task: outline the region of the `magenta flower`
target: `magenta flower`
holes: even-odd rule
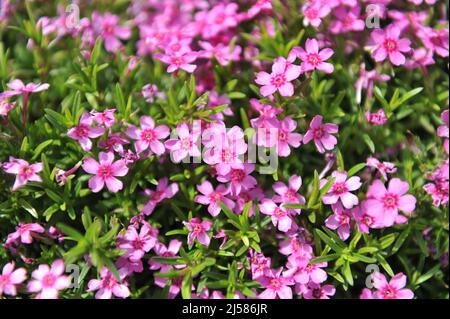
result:
[[[138,234],[137,229],[133,226],[129,226],[126,232],[123,237],[118,244],[118,248],[126,250],[125,254],[122,256],[131,260],[132,261],[136,261],[142,259],[142,257],[154,247],[157,241],[157,238],[153,236],[152,227],[148,224],[143,224]]]
[[[271,258],[269,258],[265,257],[262,253],[257,253],[252,249],[250,247],[249,251],[250,253],[250,257],[246,259],[249,261],[253,280],[264,277],[267,271],[270,271],[271,263]]]
[[[340,33],[345,33],[355,31],[362,31],[365,27],[365,23],[363,19],[361,19],[361,7],[357,6],[352,7],[348,9],[344,6],[340,6],[334,10],[334,14],[337,19],[333,20],[329,28],[330,32],[335,34]]]
[[[316,115],[312,120],[309,128],[307,132],[303,138],[303,143],[306,144],[313,140],[319,152],[323,153],[327,150],[332,150],[337,143],[337,139],[331,134],[338,134],[338,127],[336,124],[328,123],[322,124],[322,116]]]
[[[392,64],[398,66],[404,64],[406,60],[403,53],[411,51],[410,44],[410,39],[399,38],[401,31],[396,25],[392,24],[387,27],[386,30],[380,29],[376,29],[371,33],[371,37],[375,44],[375,49],[372,53],[372,57],[378,62],[384,61],[388,57]]]
[[[188,222],[183,222],[183,223],[188,230],[189,231],[188,238],[188,245],[192,245],[195,239],[196,239],[203,245],[207,247],[209,246],[210,242],[210,237],[209,237],[207,232],[211,229],[212,224],[211,222],[206,220],[202,221],[198,218],[193,218]]]
[[[128,169],[123,159],[114,162],[114,154],[111,152],[100,152],[99,155],[99,162],[98,162],[92,158],[87,158],[82,165],[83,168],[87,173],[96,175],[89,180],[89,187],[92,191],[96,193],[101,191],[106,183],[107,188],[113,193],[117,192],[123,188],[123,183],[114,176],[124,176],[128,173]]]
[[[27,184],[29,181],[41,183],[42,179],[37,173],[41,172],[43,169],[42,163],[30,164],[26,161],[21,159],[16,159],[10,156],[9,162],[3,163],[3,168],[6,173],[16,175],[15,182],[12,189],[14,191]]]
[[[345,208],[350,209],[359,203],[358,197],[350,192],[354,191],[360,188],[362,184],[359,177],[353,176],[347,179],[347,172],[342,172],[336,171],[331,174],[335,179],[333,184],[326,194],[322,198],[324,204],[331,205],[336,204],[340,200]],[[326,180],[321,180],[321,188],[326,182]]]
[[[375,220],[375,218],[371,216],[366,212],[368,212],[367,203],[366,201],[363,201],[360,206],[355,207],[351,210],[353,215],[354,219],[356,222],[358,229],[359,232],[367,234],[370,232],[370,228],[372,228],[374,224]]]
[[[58,299],[58,292],[69,287],[71,283],[70,277],[63,275],[65,270],[64,263],[61,259],[57,259],[59,260],[54,261],[50,269],[49,265],[43,264],[39,265],[37,269],[32,272],[33,279],[28,284],[27,288],[29,292],[34,293],[39,293],[36,295],[36,299]]]
[[[11,262],[6,264],[3,268],[2,272],[0,275],[0,298],[3,294],[11,296],[16,296],[17,292],[16,285],[20,284],[26,280],[26,270],[23,268],[19,268],[14,270],[15,266],[15,262]]]
[[[288,157],[291,153],[290,146],[297,149],[301,145],[302,135],[298,133],[293,133],[297,125],[297,123],[292,118],[288,116],[281,121],[278,125],[277,130],[276,144],[277,150],[278,155],[282,157]]]
[[[0,94],[0,116],[6,117],[8,115],[9,111],[13,109],[15,106],[15,102],[11,103],[9,101],[7,97],[2,94]]]
[[[92,147],[92,143],[91,138],[97,138],[103,135],[105,131],[103,127],[97,126],[91,126],[94,121],[94,117],[87,113],[86,113],[81,116],[78,125],[68,130],[67,135],[71,138],[78,141],[85,152],[90,151]]]
[[[100,125],[102,125],[109,128],[113,126],[115,122],[115,118],[114,114],[116,110],[114,109],[107,109],[101,112],[93,110],[90,113],[93,118],[93,121]]]
[[[29,223],[27,224],[20,224],[16,227],[16,231],[12,233],[9,234],[6,242],[8,245],[15,242],[20,238],[20,242],[24,244],[31,244],[36,233],[43,233],[46,231],[45,230],[40,224],[36,223]]]
[[[240,194],[241,190],[251,190],[257,185],[257,181],[254,177],[250,175],[255,169],[255,165],[247,163],[237,163],[235,164],[231,164],[231,170],[225,175],[220,175],[216,178],[219,182],[224,183],[230,182],[230,195],[236,196]]]
[[[370,156],[371,157],[367,158],[366,164],[367,166],[375,168],[384,179],[387,180],[387,173],[392,174],[397,172],[397,169],[393,163],[389,162],[382,162],[377,159],[377,158]]]
[[[177,183],[173,183],[169,185],[169,181],[168,178],[163,178],[158,181],[157,187],[155,191],[148,189],[145,190],[145,193],[149,198],[141,212],[149,216],[152,213],[157,204],[161,202],[165,199],[171,198],[178,192],[179,188]]]
[[[137,140],[135,144],[136,151],[138,154],[150,148],[151,152],[155,153],[156,155],[160,155],[164,153],[165,149],[164,144],[159,140],[166,138],[170,133],[169,128],[165,125],[155,126],[155,123],[152,117],[148,116],[142,116],[140,119],[140,123],[141,127],[130,126],[127,130],[127,135],[131,138]]]
[[[324,285],[322,286],[313,282],[311,282],[307,285],[302,287],[303,298],[308,299],[328,299],[335,294],[336,290],[334,286],[330,285]]]
[[[315,28],[319,27],[322,22],[322,18],[326,17],[330,12],[331,10],[330,6],[329,6],[321,1],[310,1],[312,2],[307,2],[301,9],[302,12],[304,16],[304,24],[306,25],[310,24]]]
[[[370,111],[366,111],[365,115],[367,122],[373,125],[383,125],[387,123],[388,119],[383,109],[381,108],[375,113],[370,113]]]
[[[165,97],[166,97],[164,93],[159,91],[158,87],[154,84],[147,84],[142,88],[141,93],[145,100],[149,103],[153,103],[155,100],[156,99],[165,99]]]
[[[437,135],[445,139],[444,142],[444,148],[446,151],[448,155],[449,151],[449,109],[445,110],[441,113],[441,119],[445,124],[438,127],[437,131]]]
[[[266,198],[262,200],[259,206],[261,213],[271,216],[271,218],[273,225],[278,227],[278,231],[279,230],[283,232],[287,232],[292,228],[293,221],[286,208],[280,207],[271,200]]]
[[[118,16],[107,13],[101,15],[97,12],[92,13],[92,25],[95,33],[103,38],[106,50],[113,53],[119,50],[122,46],[121,40],[128,40],[131,36],[131,29],[127,27],[123,27],[119,25],[120,20]]]
[[[365,68],[365,64],[361,64],[359,73],[359,77],[355,84],[356,94],[356,100],[358,104],[361,103],[362,97],[362,91],[364,88],[367,92],[367,96],[370,100],[373,95],[374,81],[388,81],[390,78],[390,76],[383,74],[379,74],[375,69],[368,72]]]
[[[307,284],[311,282],[318,284],[324,282],[327,278],[327,274],[322,268],[327,266],[326,262],[315,263],[315,264],[310,263],[313,259],[306,258],[302,256],[296,255],[292,255],[288,257],[288,261],[287,266],[288,270],[284,272],[284,277],[292,277],[296,283],[303,284]]]
[[[337,230],[339,235],[340,239],[344,241],[348,239],[350,235],[351,228],[353,227],[353,215],[351,211],[343,208],[339,202],[332,206],[334,214],[330,215],[325,221],[325,226],[333,230]]]
[[[161,54],[155,54],[155,58],[160,60],[166,64],[168,64],[167,72],[172,73],[180,69],[185,71],[189,73],[193,73],[197,67],[195,64],[191,64],[198,58],[198,53],[192,51],[186,52],[183,51],[175,53],[169,54],[171,53]]]
[[[125,298],[129,297],[130,293],[129,289],[125,283],[120,283],[109,270],[105,267],[103,267],[100,272],[101,279],[91,279],[88,283],[88,291],[98,291],[95,295],[95,299],[111,299],[113,295],[119,298]],[[125,273],[118,272],[122,280],[125,278]]]
[[[251,119],[250,122],[253,128],[263,128],[272,127],[276,126],[276,116],[284,111],[280,109],[268,104],[261,104],[258,100],[253,98],[254,99],[250,99],[250,106],[254,109],[259,113],[259,117]]]
[[[283,277],[282,275],[283,268],[279,268],[278,270],[269,269],[266,273],[264,277],[258,278],[258,282],[266,289],[256,297],[259,299],[276,299],[277,297],[280,299],[293,299],[292,287],[288,287],[294,284],[291,279]]]
[[[334,68],[333,64],[324,61],[330,58],[334,53],[333,49],[327,48],[323,49],[319,51],[319,45],[317,39],[307,39],[305,47],[306,51],[300,47],[294,48],[295,51],[299,59],[302,60],[301,66],[301,72],[307,72],[312,71],[316,69],[324,72],[328,74],[333,72]]]
[[[16,79],[7,84],[7,87],[11,89],[10,91],[6,91],[2,93],[5,97],[9,97],[18,95],[22,95],[24,99],[24,106],[26,103],[27,98],[30,93],[35,93],[43,91],[48,89],[50,85],[46,83],[43,84],[39,83],[37,84],[33,83],[29,83],[25,85],[20,79]]]
[[[369,186],[366,203],[367,207],[367,213],[375,219],[373,228],[391,227],[395,223],[401,221],[401,217],[398,213],[399,210],[409,214],[415,210],[416,202],[416,198],[412,195],[406,194],[409,189],[408,183],[403,181],[398,178],[394,178],[389,181],[388,188],[386,188],[381,180],[376,180]]]
[[[255,81],[257,84],[262,85],[260,91],[261,95],[266,96],[273,95],[277,90],[281,96],[292,96],[294,93],[294,87],[291,82],[299,77],[301,73],[301,70],[299,66],[290,63],[288,64],[287,60],[282,57],[278,57],[274,62],[272,66],[272,73],[270,74],[266,72],[259,72]]]
[[[202,155],[199,148],[198,141],[201,133],[199,129],[195,130],[195,127],[191,133],[189,127],[186,123],[182,123],[178,125],[176,130],[177,134],[177,138],[172,138],[168,140],[164,143],[165,147],[170,150],[171,157],[174,162],[178,163],[187,157],[198,157]]]
[[[272,199],[275,203],[290,204],[303,204],[306,202],[304,197],[297,193],[302,184],[302,177],[295,175],[293,175],[289,178],[288,185],[286,185],[282,182],[275,182],[273,186],[273,190],[277,193],[274,195]],[[302,211],[299,209],[288,209],[288,212],[300,213]]]
[[[227,66],[231,61],[239,61],[239,56],[241,53],[242,49],[240,46],[236,45],[232,48],[229,47],[229,45],[225,45],[221,43],[214,45],[209,42],[204,41],[200,41],[199,44],[202,48],[201,56],[205,58],[210,59],[215,58],[219,64],[223,66]]]
[[[378,272],[373,274],[373,284],[377,291],[375,291],[373,295],[375,299],[414,299],[414,293],[409,289],[404,288],[406,284],[407,277],[403,273],[399,273],[394,276],[388,283],[386,277]]]
[[[157,243],[154,248],[155,253],[160,257],[177,257],[177,255],[182,245],[182,242],[178,240],[171,240],[169,243],[168,247],[161,243]],[[165,269],[169,267],[170,267],[170,265],[164,264],[162,264],[157,261],[153,259],[150,259],[148,263],[149,263],[150,269],[153,270]],[[181,265],[176,265],[179,266]]]
[[[197,195],[194,200],[194,201],[203,205],[208,205],[208,211],[214,218],[221,212],[221,208],[217,202],[223,202],[228,208],[232,210],[236,204],[233,201],[226,197],[230,190],[223,185],[219,185],[215,190],[212,185],[209,181],[205,180],[201,185],[197,185],[197,190],[203,195]]]

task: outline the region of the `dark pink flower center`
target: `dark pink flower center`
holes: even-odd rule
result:
[[[139,238],[135,240],[132,243],[133,248],[137,250],[142,250],[144,246],[144,242]]]
[[[226,163],[230,163],[234,159],[234,155],[233,152],[228,149],[224,149],[223,151],[222,149],[221,156],[222,162]]]
[[[278,140],[281,142],[286,142],[288,137],[288,135],[286,131],[282,129],[279,129],[278,132]]]
[[[149,143],[155,139],[155,135],[153,130],[151,129],[146,129],[141,132],[141,139],[148,143]]]
[[[321,61],[321,60],[318,54],[316,53],[311,53],[307,55],[307,62],[313,66],[317,66]]]
[[[384,47],[388,52],[389,53],[391,53],[397,50],[397,41],[394,39],[390,38],[386,38],[384,41],[383,45]]]
[[[34,174],[34,173],[33,169],[29,166],[28,165],[23,167],[22,167],[19,175],[24,176],[26,178],[27,178]]]
[[[307,8],[309,9],[305,10],[305,16],[309,19],[307,20],[312,20],[317,18],[318,16],[318,12],[317,10],[312,8]]]
[[[45,287],[53,287],[55,283],[57,278],[53,274],[49,273],[51,274],[46,274],[42,279],[42,285]]]
[[[383,197],[382,201],[385,207],[388,208],[396,208],[398,205],[398,197],[396,194],[388,193]]]
[[[231,172],[231,180],[234,182],[242,182],[246,175],[244,171],[245,170],[239,169],[233,169]]]
[[[285,199],[289,201],[297,201],[297,194],[294,190],[290,189],[288,189],[284,195]]]
[[[201,224],[195,224],[194,226],[193,224],[193,228],[192,232],[197,235],[203,232],[204,230],[204,229]]]
[[[0,287],[3,287],[9,283],[10,279],[9,280],[10,275],[0,275]]]
[[[392,299],[396,297],[396,289],[388,285],[382,289],[382,294],[385,299]]]
[[[285,74],[277,74],[271,78],[271,84],[278,88],[285,84],[286,83],[286,79],[284,75]]]
[[[320,126],[318,129],[317,127],[314,131],[314,139],[320,139],[324,136],[324,132],[322,128]]]
[[[338,182],[340,183],[335,183],[333,186],[333,193],[337,194],[339,195],[347,192],[347,187],[345,183],[346,182]]]
[[[75,135],[80,138],[84,138],[88,137],[89,127],[87,125],[81,124],[77,126],[75,130]]]
[[[318,299],[322,297],[322,289],[318,288],[314,288],[312,291],[312,293],[313,297]]]
[[[286,216],[287,215],[285,211],[277,207],[274,212],[274,216],[278,218],[281,218]]]
[[[214,192],[209,195],[211,201],[214,202],[222,201],[223,197],[223,194],[219,192]]]
[[[104,179],[112,176],[112,170],[110,165],[101,165],[98,170],[98,175]]]
[[[270,288],[274,290],[278,290],[282,287],[282,283],[280,279],[278,278],[272,278],[270,281]]]
[[[103,283],[103,288],[110,289],[111,289],[116,285],[116,281],[110,274],[103,279],[102,285]]]
[[[181,139],[181,148],[185,150],[189,150],[191,149],[193,144],[191,139],[192,138],[189,137]]]

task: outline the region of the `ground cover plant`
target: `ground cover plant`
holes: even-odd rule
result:
[[[215,298],[308,299],[349,298],[383,299],[448,298],[449,195],[448,28],[448,0],[208,0],[28,1],[0,0],[0,298]]]

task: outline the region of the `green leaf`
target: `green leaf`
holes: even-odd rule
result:
[[[57,223],[57,228],[63,232],[64,234],[70,236],[65,239],[67,239],[77,241],[84,239],[84,236],[79,232],[75,229],[70,226],[61,223]]]
[[[394,275],[394,273],[392,269],[384,257],[377,253],[376,258],[385,271],[389,274],[389,276],[393,277]]]
[[[34,154],[32,158],[32,161],[36,160],[40,155],[43,150],[54,142],[52,141],[54,140],[50,139],[48,140],[43,142],[38,145],[34,150]]]
[[[23,199],[19,199],[19,202],[20,206],[33,216],[33,217],[37,219],[39,217],[37,212],[35,208],[31,206],[31,204],[25,200]]]
[[[325,234],[325,233],[318,229],[314,229],[317,234],[322,240],[322,241],[335,251],[337,253],[341,253],[343,250],[337,243]]]
[[[189,273],[183,278],[181,290],[182,298],[185,299],[191,299],[192,283],[192,278],[191,273]]]
[[[374,143],[368,134],[363,134],[362,137],[364,141],[369,148],[369,151],[370,149],[371,153],[374,153],[375,151],[375,145]]]
[[[355,165],[350,169],[349,169],[347,174],[349,178],[350,177],[356,174],[360,171],[366,167],[366,163],[360,163]]]
[[[219,201],[218,203],[222,210],[228,218],[234,222],[236,227],[237,226],[239,225],[239,230],[242,226],[240,222],[239,217],[226,206],[223,202]]]

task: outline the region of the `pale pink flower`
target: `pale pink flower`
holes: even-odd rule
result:
[[[395,66],[403,65],[406,61],[406,57],[402,54],[411,50],[410,45],[411,43],[409,39],[401,38],[400,37],[401,30],[393,24],[388,26],[385,30],[381,29],[376,29],[371,33],[371,37],[375,44],[375,49],[372,53],[372,57],[378,62],[384,61],[387,57]]]
[[[271,216],[271,219],[274,226],[277,226],[278,230],[283,232],[287,232],[291,229],[293,222],[292,218],[287,210],[282,205],[280,206],[274,203],[272,199],[267,198],[262,200],[259,206],[261,213]]]
[[[92,15],[92,26],[95,33],[103,38],[106,50],[113,53],[119,50],[123,46],[120,40],[128,40],[132,34],[131,29],[127,27],[119,26],[120,19],[119,17],[108,12],[102,15],[95,11]]]
[[[361,293],[359,297],[359,299],[374,299],[374,298],[373,294],[371,290],[367,288],[364,288]]]
[[[361,6],[356,6],[349,8],[342,6],[340,6],[333,11],[336,18],[332,22],[329,28],[329,32],[336,34],[341,33],[345,33],[355,31],[362,31],[365,27],[365,23],[363,19],[361,19]]]
[[[354,207],[351,211],[358,228],[358,231],[362,233],[368,234],[373,226],[375,221],[375,218],[371,216],[367,213],[368,210],[366,201],[363,201],[360,206],[358,206]]]
[[[195,239],[196,239],[203,245],[207,247],[209,246],[210,242],[210,237],[209,237],[207,232],[211,229],[212,224],[211,222],[206,220],[202,221],[198,218],[193,218],[188,222],[183,222],[183,223],[188,230],[189,231],[188,238],[188,245],[192,245]]]
[[[251,119],[250,122],[253,128],[260,128],[275,127],[276,125],[277,115],[283,112],[283,110],[268,104],[261,104],[257,99],[251,98],[250,103],[251,107],[259,113],[259,117]]]
[[[366,164],[367,166],[375,168],[384,179],[387,180],[387,173],[392,174],[397,172],[397,169],[393,163],[389,162],[382,162],[377,159],[377,158],[371,156],[367,158]]]
[[[5,117],[8,115],[9,111],[13,109],[14,108],[16,103],[15,102],[11,103],[9,101],[7,97],[2,94],[0,94],[0,116],[4,116]]]
[[[383,125],[387,123],[388,119],[383,109],[381,108],[375,113],[370,113],[370,111],[367,111],[365,114],[366,119],[368,122],[369,123],[373,125]]]
[[[415,210],[416,204],[416,198],[412,195],[406,194],[409,189],[408,183],[403,181],[398,178],[394,178],[389,181],[388,188],[386,188],[381,180],[375,180],[369,187],[366,201],[367,213],[375,219],[373,228],[391,227],[394,223],[404,223],[404,217],[398,214],[399,210],[407,214],[411,213]]]
[[[7,84],[7,86],[10,90],[3,92],[3,96],[8,97],[19,95],[22,95],[24,100],[23,104],[26,105],[27,98],[30,93],[35,93],[43,91],[48,89],[50,85],[46,83],[43,84],[39,83],[38,84],[34,83],[29,83],[25,85],[20,79],[15,79]]]
[[[203,37],[207,39],[211,38],[217,35],[221,32],[237,26],[239,22],[239,17],[237,11],[239,6],[235,3],[231,2],[232,3],[224,4],[220,3],[207,12],[205,16],[197,14],[195,19],[204,19],[201,24],[200,32],[202,32]]]
[[[288,116],[281,121],[276,128],[277,135],[276,138],[276,142],[275,147],[276,145],[278,155],[282,157],[288,157],[291,153],[290,146],[294,148],[300,147],[302,139],[302,135],[298,133],[293,133],[297,126],[297,122]]]
[[[182,242],[178,240],[171,240],[168,245],[167,248],[164,244],[160,243],[157,243],[154,248],[155,253],[160,257],[170,258],[173,257],[178,257],[177,255],[182,245]],[[153,270],[165,269],[169,267],[170,267],[170,265],[164,264],[159,263],[159,262],[153,259],[150,259],[148,263],[149,263],[150,269]],[[179,266],[181,265],[176,265]]]
[[[435,29],[428,27],[422,27],[418,32],[418,37],[423,41],[426,48],[430,49],[438,55],[445,58],[449,56],[449,28],[447,27],[439,29]]]
[[[397,274],[388,282],[383,274],[377,272],[373,274],[373,284],[376,289],[373,295],[375,299],[414,299],[414,293],[410,289],[404,288],[406,284],[407,277],[402,273]]]
[[[313,140],[319,152],[323,153],[327,150],[332,150],[337,143],[337,139],[332,134],[338,134],[338,125],[331,123],[326,123],[322,124],[322,116],[316,115],[312,120],[309,128],[307,132],[303,137],[303,143],[306,144]]]
[[[261,253],[259,253],[255,252],[251,247],[249,250],[250,255],[251,256],[246,259],[248,260],[250,264],[250,268],[252,275],[252,279],[255,280],[264,277],[267,271],[270,271],[271,263],[271,258],[266,257]]]
[[[113,126],[115,122],[115,118],[114,114],[116,110],[117,109],[105,109],[105,110],[101,112],[93,110],[90,113],[93,118],[93,121],[100,125],[102,125],[109,128]]]
[[[336,204],[340,200],[345,208],[350,209],[359,203],[358,197],[350,192],[357,190],[360,188],[362,184],[359,177],[353,176],[347,179],[347,172],[334,171],[332,174],[334,180],[333,184],[326,194],[322,198],[324,204],[331,205]],[[323,187],[327,181],[324,179],[320,181],[321,187]]]
[[[164,93],[159,91],[158,87],[154,84],[147,84],[142,88],[141,93],[145,100],[149,103],[153,103],[155,100],[156,99],[165,99],[165,97],[166,97]]]
[[[334,53],[333,49],[325,48],[319,51],[319,42],[315,39],[307,39],[305,46],[306,51],[301,47],[297,47],[293,49],[296,54],[301,61],[302,59],[301,68],[301,72],[307,72],[312,71],[316,69],[324,72],[328,74],[333,72],[334,68],[333,64],[324,61],[328,60]]]
[[[29,282],[27,287],[28,292],[35,293],[39,293],[36,295],[36,299],[57,299],[59,291],[65,289],[69,287],[71,283],[70,277],[64,275],[65,269],[64,263],[61,259],[57,259],[59,260],[54,261],[51,267],[45,264],[39,265],[37,269],[32,272],[33,279]]]
[[[123,183],[114,176],[124,176],[128,173],[128,169],[123,159],[114,162],[114,154],[111,152],[100,152],[99,155],[99,162],[98,162],[92,158],[88,158],[83,162],[82,166],[85,171],[90,174],[94,174],[96,176],[91,177],[89,181],[89,188],[94,192],[100,192],[103,188],[106,182],[107,188],[113,193],[117,192],[123,188]]]
[[[41,225],[37,223],[33,223],[23,224],[22,223],[17,226],[16,227],[16,231],[12,233],[9,234],[7,238],[6,244],[9,245],[18,241],[19,237],[20,238],[20,242],[24,244],[31,244],[33,241],[33,237],[36,236],[36,233],[43,233],[46,231],[45,230]]]
[[[119,298],[126,298],[130,296],[130,292],[128,287],[123,281],[126,274],[123,272],[119,274],[122,281],[123,282],[119,282],[109,270],[105,267],[103,267],[100,272],[101,279],[91,279],[88,283],[88,291],[98,291],[95,295],[95,299],[111,299],[113,295]]]
[[[191,64],[198,58],[198,53],[191,51],[189,52],[184,52],[172,54],[155,54],[155,58],[169,65],[167,69],[167,73],[172,73],[180,69],[185,71],[189,73],[193,73],[197,67],[195,64]]]
[[[156,245],[157,239],[154,235],[153,237],[152,227],[148,223],[143,224],[139,232],[134,226],[129,226],[126,232],[119,242],[118,248],[126,250],[125,254],[122,256],[130,259],[131,261],[135,261],[139,260]]]
[[[205,180],[201,185],[197,185],[197,190],[203,195],[197,195],[194,200],[194,201],[203,205],[208,205],[208,211],[214,218],[221,212],[221,208],[218,203],[223,202],[229,209],[233,209],[235,205],[233,201],[226,197],[230,190],[223,185],[219,185],[215,190],[212,185],[209,181]]]
[[[283,277],[282,274],[283,268],[279,268],[278,270],[271,269],[266,272],[265,276],[258,278],[258,282],[266,289],[256,297],[259,299],[276,299],[277,297],[280,299],[292,299],[293,297],[292,289],[290,286],[294,284],[292,280],[288,278]]]
[[[249,9],[246,15],[246,19],[251,19],[255,17],[259,14],[262,13],[271,12],[272,10],[272,0],[256,0],[256,1]]]
[[[103,135],[105,131],[103,127],[99,126],[91,126],[94,121],[94,117],[88,113],[84,113],[81,117],[78,125],[68,130],[67,135],[71,138],[78,141],[85,152],[92,150],[92,143],[91,138],[97,138]]]
[[[30,164],[26,161],[21,159],[16,159],[10,156],[9,162],[3,163],[3,168],[6,173],[16,175],[15,182],[12,189],[14,191],[27,184],[29,181],[41,183],[43,179],[37,174],[43,170],[43,164],[41,163]]]
[[[170,133],[169,128],[165,125],[155,126],[155,122],[152,117],[148,116],[142,116],[140,119],[140,128],[133,126],[129,127],[126,132],[129,137],[135,140],[137,140],[135,144],[135,149],[138,154],[150,148],[151,152],[155,153],[156,155],[160,155],[164,153],[165,149],[164,144],[159,140],[166,138]]]
[[[255,165],[248,163],[238,163],[234,164],[231,164],[231,170],[225,175],[220,175],[216,178],[219,182],[224,183],[230,182],[230,195],[236,196],[240,194],[241,190],[248,190],[253,189],[257,185],[257,181],[254,177],[250,175],[255,169]]]
[[[331,205],[334,213],[328,217],[325,221],[325,226],[333,230],[337,230],[339,235],[340,239],[344,241],[348,239],[350,235],[350,232],[353,226],[353,216],[352,212],[348,209],[344,209],[339,202],[337,204]]]
[[[171,157],[176,164],[188,157],[197,157],[201,156],[199,145],[200,129],[193,128],[191,132],[189,127],[186,123],[182,123],[177,125],[176,132],[176,138],[171,138],[167,140],[164,144],[166,148],[170,150]]]
[[[279,251],[281,254],[289,256],[290,255],[294,255],[309,259],[310,260],[313,256],[313,250],[311,245],[305,242],[306,241],[299,236],[293,236],[287,240],[280,243],[280,247]]]
[[[204,41],[200,41],[199,44],[203,50],[200,54],[203,57],[209,59],[215,58],[219,64],[223,66],[227,66],[231,61],[239,61],[242,50],[241,46],[235,45],[232,49],[229,45],[225,45],[221,43],[214,45],[209,42]]]
[[[2,272],[0,275],[0,298],[3,294],[11,296],[16,296],[17,291],[16,285],[23,283],[26,279],[26,270],[23,268],[19,268],[14,270],[15,266],[15,262],[11,262],[6,264],[3,268]]]
[[[331,11],[331,8],[325,3],[321,0],[317,0],[315,1],[311,1],[306,3],[301,9],[304,16],[304,24],[306,25],[310,24],[315,28],[319,27],[322,22],[322,18],[326,17]]]
[[[144,194],[150,198],[146,203],[142,211],[145,215],[150,215],[153,211],[157,204],[161,202],[165,199],[171,198],[178,192],[179,188],[177,183],[169,184],[169,181],[167,177],[159,179],[157,187],[155,191],[148,189],[145,190]]]
[[[294,87],[291,82],[299,77],[301,73],[301,70],[299,66],[290,63],[288,64],[287,60],[282,57],[278,57],[274,62],[272,66],[272,73],[270,74],[266,72],[259,72],[255,81],[257,84],[262,85],[260,91],[262,96],[268,96],[273,95],[277,90],[281,96],[292,96],[294,93]]]

